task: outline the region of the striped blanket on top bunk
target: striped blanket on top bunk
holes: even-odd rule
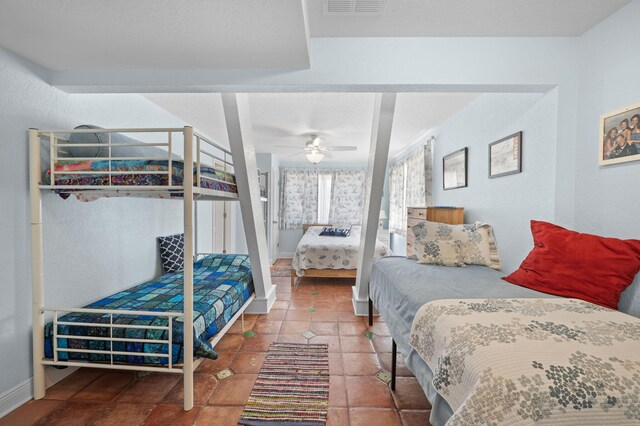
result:
[[[194,356],[216,359],[217,355],[208,342],[228,323],[254,292],[254,285],[248,255],[211,254],[194,263]],[[90,304],[85,308],[169,312],[182,312],[184,295],[182,270],[161,276],[153,280],[120,292]],[[109,329],[98,324],[109,324],[109,315],[86,313],[71,313],[60,317],[58,321],[69,322],[96,323],[96,327],[58,325],[58,334],[67,335],[109,337]],[[127,342],[113,342],[113,351],[167,354],[167,344]],[[162,340],[168,339],[167,330],[114,328],[112,337]],[[58,348],[101,350],[111,350],[109,341],[90,340],[58,339]],[[181,318],[173,320],[171,361],[175,364],[183,362],[183,323]],[[125,315],[113,315],[113,324],[160,325],[167,326],[167,317]],[[110,355],[104,354],[69,352],[58,352],[59,360],[110,362]],[[168,358],[158,357],[114,355],[114,362],[140,364],[168,364]],[[53,323],[48,323],[45,328],[45,358],[53,358]]]

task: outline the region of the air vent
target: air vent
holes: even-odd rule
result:
[[[383,14],[386,4],[386,0],[323,0],[323,15],[348,16],[378,16]]]

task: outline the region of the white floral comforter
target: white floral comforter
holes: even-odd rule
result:
[[[636,425],[640,424],[640,319],[635,317],[575,299],[458,299],[429,302],[419,309],[413,323],[410,342],[433,372],[433,386],[451,407],[453,414],[446,425],[523,425],[528,424],[557,425]]]
[[[303,276],[306,269],[357,269],[361,230],[361,226],[352,226],[350,235],[346,237],[320,236],[323,227],[319,226],[315,226],[309,228],[300,241],[293,256],[292,264],[298,276]],[[391,250],[384,244],[376,239],[375,258],[391,255]]]

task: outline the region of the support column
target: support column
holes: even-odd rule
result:
[[[364,214],[360,245],[360,254],[358,262],[358,270],[352,299],[354,306],[355,314],[361,316],[368,315],[368,288],[374,256],[378,222],[388,157],[388,153],[396,101],[396,93],[384,93],[376,95],[367,173],[367,179],[365,189],[365,197]]]
[[[194,377],[193,342],[194,338],[193,323],[193,240],[194,235],[193,228],[193,185],[194,181],[193,174],[193,128],[185,125],[184,130],[184,175],[183,184],[184,194],[183,198],[184,208],[183,218],[184,222],[184,295],[183,306],[184,318],[183,339],[184,345],[183,360],[184,411],[192,410],[194,403]],[[171,348],[169,348],[169,356],[171,356]]]
[[[275,300],[275,286],[272,285],[270,272],[269,255],[266,238],[266,230],[263,222],[262,207],[255,150],[253,143],[248,94],[222,93],[222,100],[228,134],[231,153],[232,153],[243,223],[250,259],[255,289],[256,298],[246,311],[248,313],[268,313]]]
[[[33,320],[32,337],[33,352],[32,356],[33,368],[34,400],[44,398],[46,389],[45,380],[45,370],[42,360],[44,356],[44,315],[41,310],[44,302],[43,276],[43,249],[42,226],[42,209],[41,192],[39,187],[41,175],[40,154],[40,137],[37,129],[29,129],[30,183],[31,223],[32,284],[32,316]]]

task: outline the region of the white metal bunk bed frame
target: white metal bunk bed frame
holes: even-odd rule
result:
[[[184,410],[193,409],[193,373],[202,360],[189,355],[193,347],[193,259],[205,254],[197,252],[197,234],[194,230],[194,201],[201,200],[225,201],[238,199],[238,194],[201,187],[201,179],[216,180],[201,174],[201,161],[203,156],[211,157],[214,164],[218,161],[224,163],[224,171],[233,166],[227,159],[231,152],[193,131],[191,126],[180,128],[94,129],[52,130],[29,129],[30,159],[30,191],[31,213],[33,332],[33,362],[34,400],[45,397],[45,366],[85,367],[126,370],[164,372],[182,374],[184,385]],[[184,305],[182,313],[145,311],[50,307],[44,307],[42,190],[67,190],[71,193],[82,191],[103,191],[107,194],[149,197],[165,192],[182,194],[184,210]],[[168,171],[120,171],[111,169],[112,162],[120,160],[165,160],[165,158],[135,157],[112,157],[113,146],[167,147]],[[148,186],[112,185],[112,176],[119,174],[168,174],[167,185]],[[57,159],[90,160],[102,160],[110,162],[107,172],[55,171],[55,164]],[[56,185],[55,174],[100,174],[109,176],[109,185]],[[117,144],[112,142],[112,133],[167,133],[167,143],[149,143]],[[172,184],[172,165],[173,133],[182,133],[184,141],[183,170],[183,185]],[[113,350],[113,342],[138,342],[167,344],[167,354],[149,354],[134,352],[119,352]],[[113,328],[168,330],[168,340],[157,340],[113,337]],[[113,315],[147,315],[167,318],[167,326],[122,325],[113,323]],[[183,354],[184,362],[181,366],[172,364],[172,319],[183,317]],[[110,337],[72,336],[58,334],[57,325],[89,326],[109,328]],[[58,150],[65,147],[102,147],[108,147],[108,157],[93,158],[59,157]],[[110,350],[91,350],[67,348],[58,348],[58,339],[65,338],[109,341]],[[66,323],[57,317],[61,313],[98,313],[109,315],[110,323]],[[113,363],[113,355],[127,355],[169,358],[166,366]],[[58,352],[100,353],[110,356],[111,363],[104,363],[58,360]],[[108,139],[107,144],[71,144],[65,136],[74,133],[107,133]],[[44,358],[44,341],[45,315],[48,311],[53,316],[53,360]],[[51,177],[49,185],[42,185],[41,154],[42,138],[49,139]],[[244,312],[255,297],[254,293],[210,342],[212,348],[219,341],[238,318],[242,318],[242,327],[244,331]],[[223,158],[218,157],[202,148],[203,142],[223,153]],[[196,173],[188,173],[187,165],[195,163]],[[197,152],[194,159],[194,145]]]

